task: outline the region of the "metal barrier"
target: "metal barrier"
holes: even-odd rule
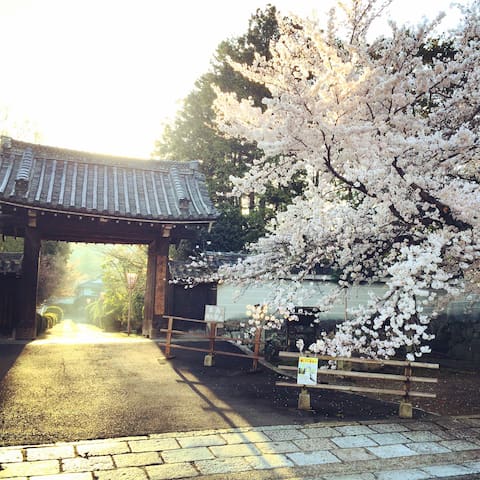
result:
[[[165,347],[165,355],[167,359],[173,358],[171,353],[171,349],[181,349],[208,353],[204,361],[204,366],[213,366],[215,355],[220,355],[245,358],[252,358],[252,370],[256,371],[258,367],[258,362],[261,358],[260,351],[262,328],[257,327],[254,338],[254,350],[252,354],[228,352],[214,349],[216,340],[225,341],[247,343],[238,339],[217,335],[217,326],[220,323],[201,320],[184,318],[180,317],[168,316],[168,324],[166,329],[160,329],[160,332],[166,334],[165,342],[156,342]],[[174,321],[183,321],[198,324],[202,324],[209,327],[209,335],[182,331],[173,329]],[[173,335],[181,336],[186,334],[190,338],[209,341],[209,345],[208,349],[177,344],[172,342]]]

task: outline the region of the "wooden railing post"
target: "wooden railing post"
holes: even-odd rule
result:
[[[157,344],[165,348],[165,355],[167,359],[175,358],[171,353],[171,349],[179,349],[203,352],[206,354],[204,358],[204,366],[213,366],[215,357],[220,355],[244,358],[253,359],[253,370],[257,370],[259,361],[262,357],[260,355],[260,347],[263,342],[261,338],[262,328],[258,328],[255,333],[254,348],[254,353],[241,353],[216,350],[216,340],[231,341],[232,337],[219,336],[217,330],[218,324],[223,325],[223,322],[207,322],[203,320],[191,319],[169,315],[165,315],[163,318],[168,320],[168,328],[160,328],[160,333],[166,334],[164,342],[157,342]],[[204,325],[209,329],[207,334],[207,332],[201,334],[183,331],[174,329],[173,324],[174,321],[186,321]],[[182,342],[172,342],[173,333],[177,337],[181,338],[182,335],[187,335],[191,337],[195,337],[204,341],[208,339],[209,345],[202,348],[183,345]],[[251,344],[251,338],[248,343]]]
[[[213,322],[211,324],[210,322],[209,342],[209,354],[213,357],[215,353],[215,344],[216,328],[217,323]]]
[[[208,322],[209,334],[209,349],[208,353],[204,358],[204,366],[213,366],[214,364],[215,347],[216,327],[216,322]]]
[[[262,327],[257,327],[255,334],[254,347],[254,352],[252,368],[253,371],[256,371],[258,367],[258,363],[260,348],[261,339]]]
[[[404,399],[407,403],[410,399],[409,397],[411,386],[412,367],[410,364],[405,367],[404,372],[405,378],[406,376],[404,387],[405,394],[404,395]]]
[[[413,406],[410,399],[411,380],[412,374],[412,366],[409,362],[405,367],[404,372],[405,379],[404,384],[404,395],[399,407],[399,416],[402,418],[413,418]]]
[[[168,319],[168,324],[166,337],[165,354],[166,358],[169,359],[174,358],[171,354],[171,344],[173,325],[173,317],[169,316]]]

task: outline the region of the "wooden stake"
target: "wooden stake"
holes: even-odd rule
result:
[[[258,367],[259,352],[260,350],[261,336],[262,328],[258,327],[255,333],[254,349],[254,353],[252,369],[254,371],[256,371]]]
[[[173,317],[169,316],[168,319],[168,325],[166,338],[165,353],[166,358],[169,359],[174,358],[171,354],[171,342],[173,326]]]

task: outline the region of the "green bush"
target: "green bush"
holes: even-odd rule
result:
[[[45,308],[44,315],[49,314],[54,314],[56,318],[56,322],[54,323],[57,323],[63,320],[64,316],[64,312],[63,311],[60,307],[52,305],[51,305]]]
[[[37,336],[45,331],[47,327],[47,320],[41,315],[37,313],[36,316],[36,330]]]
[[[58,318],[56,314],[52,312],[48,312],[50,313],[44,313],[43,317],[46,321],[47,327],[45,328],[51,328],[58,323]]]

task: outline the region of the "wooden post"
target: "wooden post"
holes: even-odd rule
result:
[[[257,327],[255,334],[254,347],[254,354],[252,368],[253,371],[256,371],[258,367],[258,362],[260,349],[261,337],[262,329],[261,327]]]
[[[413,418],[413,407],[410,399],[410,395],[411,381],[410,379],[412,375],[412,367],[410,363],[405,367],[404,374],[406,378],[404,385],[404,396],[400,403],[399,410],[399,418]]]
[[[306,387],[304,386],[303,385],[299,394],[298,403],[298,409],[301,410],[311,410],[311,402],[310,395]]]
[[[210,335],[209,342],[209,354],[213,356],[215,352],[214,353],[215,347],[216,325],[216,324],[217,323],[214,322],[210,323],[210,328],[209,337]]]
[[[167,300],[168,294],[168,259],[169,239],[163,237],[153,241],[149,246],[148,251],[147,274],[145,300],[144,317],[142,328],[142,334],[147,337],[151,338],[155,336],[157,331],[158,323],[168,311],[168,304]]]
[[[168,323],[166,339],[165,353],[166,359],[171,359],[175,357],[171,354],[171,344],[173,325],[173,317],[169,316],[168,319]]]
[[[215,362],[214,356],[215,354],[215,339],[217,327],[217,324],[214,322],[209,322],[207,325],[209,329],[209,352],[204,358],[204,366],[213,366]]]
[[[16,327],[15,336],[16,339],[30,340],[36,338],[36,303],[38,280],[39,259],[40,245],[40,234],[36,228],[27,226],[25,229],[24,246],[24,251],[22,267],[22,277],[21,281],[22,301],[19,307],[19,321]]]

